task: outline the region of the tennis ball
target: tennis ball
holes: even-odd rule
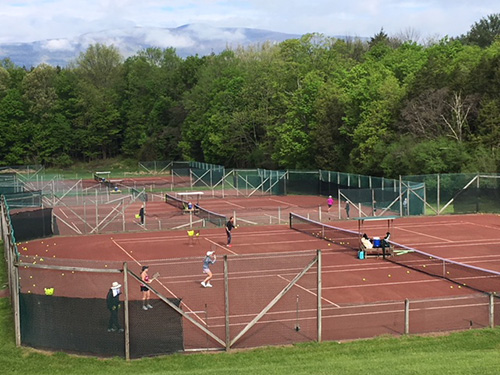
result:
[[[30,279],[34,278],[32,277],[34,276],[30,276]]]
[[[426,268],[426,265],[423,265],[423,268]]]
[[[44,288],[45,294],[48,295],[53,295],[54,293],[54,288],[52,287],[50,288]]]
[[[407,271],[406,271],[408,275],[410,272],[408,269]]]
[[[361,279],[364,281],[366,281],[366,278]]]
[[[330,242],[329,244],[328,242],[328,246],[331,246]]]
[[[33,287],[36,287],[36,284],[33,284]]]
[[[391,274],[388,274],[389,279],[391,276]]]
[[[63,273],[60,275],[64,276],[66,274]]]
[[[453,286],[450,286],[450,288],[453,288]]]
[[[40,261],[43,262],[45,260],[42,258],[40,258]]]
[[[459,288],[461,288],[460,284],[458,287]]]

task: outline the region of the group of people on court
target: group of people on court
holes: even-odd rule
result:
[[[121,293],[121,285],[117,282],[113,282],[111,287],[109,290],[106,298],[108,310],[110,311],[110,316],[108,324],[108,332],[122,332],[124,331],[119,322],[118,312],[121,307],[120,297]],[[142,281],[140,288],[142,295],[142,309],[146,311],[153,308],[150,301],[150,289],[147,285],[153,281],[149,276],[149,266],[145,265],[141,267],[141,272],[140,277]],[[210,281],[213,277],[213,274],[209,267],[215,263],[217,259],[215,251],[207,251],[203,260],[202,273],[207,276],[201,283],[202,287],[209,288],[213,287]],[[236,227],[234,223],[234,217],[231,216],[225,226],[227,241],[227,247],[231,247],[232,231]],[[141,215],[144,215],[144,207],[141,207]]]
[[[333,197],[330,194],[327,199],[327,207],[328,207],[327,211],[330,212],[331,207],[333,206],[335,202]],[[350,217],[350,205],[349,201],[346,200],[345,207],[346,218],[349,219]]]

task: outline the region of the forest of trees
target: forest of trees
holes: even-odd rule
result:
[[[69,66],[62,68],[43,64],[28,69],[15,66],[9,59],[0,60],[0,165],[40,164],[63,167],[75,162],[120,157],[138,160],[193,160],[239,168],[300,169],[322,169],[390,177],[413,174],[472,172],[500,172],[500,13],[480,19],[465,35],[420,43],[412,30],[392,38],[382,30],[367,42],[356,39],[341,40],[313,34],[275,44],[266,44],[204,56],[177,57],[175,49],[150,48],[124,60],[115,46],[92,45]]]

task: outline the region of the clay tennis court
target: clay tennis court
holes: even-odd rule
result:
[[[181,308],[223,340],[225,333],[225,310],[223,257],[227,255],[229,272],[230,337],[234,339],[314,258],[318,249],[322,252],[321,295],[323,340],[337,340],[404,333],[404,300],[411,300],[413,305],[411,332],[419,333],[483,327],[488,325],[488,300],[486,295],[444,279],[427,275],[378,258],[358,259],[356,251],[291,229],[286,225],[249,225],[233,230],[233,247],[225,247],[225,233],[223,228],[208,228],[200,230],[200,236],[194,239],[188,237],[186,230],[156,231],[85,236],[57,237],[23,244],[21,254],[27,263],[41,260],[55,262],[65,259],[77,259],[103,267],[118,267],[125,261],[137,275],[142,265],[150,265],[150,273],[160,272],[160,276],[151,286],[166,298],[182,298]],[[434,217],[400,218],[395,220],[391,229],[394,241],[438,256],[492,270],[500,271],[500,256],[494,249],[500,238],[500,219],[496,214]],[[258,323],[242,335],[233,347],[247,347],[317,340],[317,274],[314,265]],[[316,207],[325,202],[321,197],[295,197],[289,196],[222,200],[207,200],[202,203],[218,212],[229,214],[237,204],[242,213],[286,203],[290,209],[309,206],[313,217]],[[50,281],[58,296],[74,295],[75,286],[84,283],[85,288],[79,287],[78,295],[82,297],[102,297],[103,292],[118,276],[109,274],[96,283],[88,276],[82,283],[82,274],[53,274]],[[185,349],[220,348],[220,344],[184,322]],[[200,286],[202,260],[207,250],[215,250],[219,260],[212,268],[215,275],[212,289]],[[383,236],[388,226],[382,221],[365,225],[363,229],[371,236]],[[356,220],[332,222],[325,216],[324,221],[349,229],[357,229]],[[42,294],[45,281],[41,279],[30,285],[30,293]],[[130,299],[140,300],[139,283],[132,281],[130,287]],[[159,201],[155,208],[171,211],[171,206]],[[500,323],[500,314],[495,312],[495,324]],[[23,278],[34,271],[27,269]],[[42,273],[37,272],[36,277],[43,278]]]

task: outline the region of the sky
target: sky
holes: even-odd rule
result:
[[[88,0],[0,0],[0,43],[30,42],[50,39],[71,38],[90,32],[139,26],[147,27],[173,28],[186,24],[203,24],[215,27],[236,27],[255,28],[300,35],[315,32],[330,36],[346,35],[356,37],[371,37],[383,29],[390,37],[410,32],[422,39],[458,36],[467,32],[475,22],[491,14],[500,13],[500,0],[295,0]]]

